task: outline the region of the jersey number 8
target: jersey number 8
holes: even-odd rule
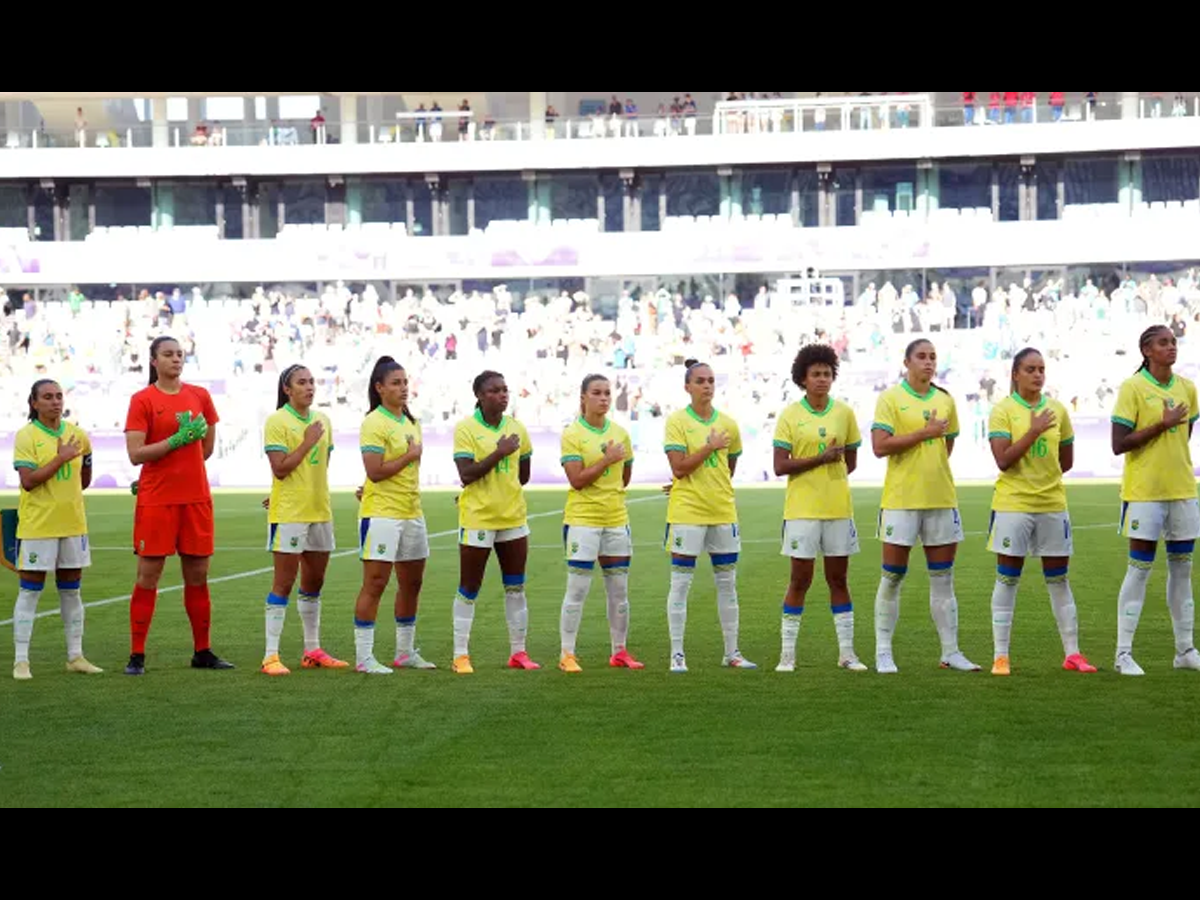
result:
[[[713,451],[705,460],[705,466],[712,468],[716,468],[719,464],[719,459],[717,451]]]

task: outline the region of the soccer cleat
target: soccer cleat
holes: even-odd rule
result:
[[[575,654],[564,652],[561,656],[558,664],[558,668],[565,673],[579,673],[583,671]]]
[[[1093,673],[1098,671],[1096,667],[1089,662],[1080,652],[1067,656],[1063,663],[1063,669],[1077,671],[1083,673]]]
[[[838,658],[838,666],[843,669],[857,672],[868,671],[868,667],[860,661],[856,655]]]
[[[894,661],[891,651],[877,651],[876,670],[878,674],[898,674],[898,668]]]
[[[379,675],[392,674],[392,669],[380,664],[373,656],[367,658],[365,661],[357,663],[355,670],[360,673],[375,675]]]
[[[670,669],[670,673],[686,673],[688,670],[684,653],[674,653],[671,658]]]
[[[454,658],[452,665],[452,673],[466,675],[473,674],[474,670],[468,655],[465,654]]]
[[[145,659],[144,654],[137,653],[131,655],[129,661],[124,670],[124,674],[128,675],[139,676],[145,674]]]
[[[938,665],[942,668],[957,671],[969,672],[980,671],[981,667],[968,660],[960,650],[943,657]]]
[[[1185,669],[1200,670],[1200,653],[1194,648],[1190,648],[1182,654],[1176,654],[1174,661],[1174,668],[1179,669]]]
[[[321,648],[310,651],[306,651],[302,658],[301,667],[307,669],[329,668],[333,669],[348,668],[350,663],[334,658]]]
[[[1114,670],[1122,675],[1137,676],[1145,675],[1144,671],[1136,662],[1129,651],[1118,652],[1114,662]]]
[[[290,670],[282,663],[278,654],[272,654],[264,659],[260,670],[262,674],[273,676],[280,676],[290,674]]]
[[[757,669],[757,665],[743,657],[740,650],[736,650],[732,653],[725,656],[722,661],[722,666],[750,670]]]
[[[609,663],[610,667],[623,667],[636,670],[645,668],[644,664],[632,657],[626,649],[621,649],[610,657]]]
[[[67,661],[66,668],[67,672],[90,675],[103,673],[103,669],[91,664],[83,655]]]
[[[16,680],[31,680],[32,676],[30,666],[30,664],[26,661],[15,663],[13,669],[13,678]]]
[[[197,669],[230,670],[235,668],[234,664],[220,658],[213,653],[210,649],[195,652],[191,661],[191,667]]]
[[[423,670],[430,670],[438,668],[435,664],[424,659],[420,654],[418,650],[413,650],[411,653],[399,655],[393,660],[393,668],[407,668]]]
[[[506,666],[510,668],[526,670],[535,670],[542,667],[530,658],[526,651],[520,651],[511,655]]]
[[[992,666],[991,673],[997,676],[1007,676],[1011,675],[1011,669],[1010,660],[1007,655],[1002,655],[995,658]]]
[[[787,655],[782,657],[774,670],[778,673],[791,673],[795,671],[796,665],[794,656]]]

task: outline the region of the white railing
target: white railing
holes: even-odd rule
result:
[[[934,98],[926,94],[899,94],[882,96],[857,96],[737,101],[721,101],[715,104],[712,119],[712,134],[773,133],[796,133],[804,131],[839,130],[860,130],[917,127],[934,127]]]

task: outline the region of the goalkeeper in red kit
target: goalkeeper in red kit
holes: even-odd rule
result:
[[[204,462],[214,451],[218,417],[208,390],[180,381],[184,360],[181,345],[171,337],[158,337],[151,343],[149,386],[132,397],[125,428],[128,455],[132,464],[141,466],[134,526],[134,545],[138,561],[137,576],[130,607],[131,653],[126,675],[145,674],[145,644],[155,606],[158,586],[167,556],[179,554],[184,585],[184,604],[193,632],[194,652],[190,666],[202,669],[232,669],[233,665],[213,654],[210,643],[211,603],[207,581],[210,559],[214,551],[213,506]]]

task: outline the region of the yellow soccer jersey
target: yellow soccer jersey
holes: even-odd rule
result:
[[[692,455],[704,446],[712,429],[727,434],[730,440],[728,447],[711,453],[703,464],[687,477],[673,480],[666,519],[669,524],[715,525],[736,523],[738,519],[729,464],[742,453],[742,441],[737,423],[729,416],[714,409],[709,419],[701,419],[690,406],[669,415],[665,425],[664,451],[680,451],[686,456]]]
[[[825,452],[833,439],[845,449],[858,449],[861,444],[861,436],[853,411],[844,403],[829,399],[824,410],[818,412],[811,407],[806,398],[785,409],[779,416],[773,443],[774,447],[789,451],[793,459],[812,458]],[[784,520],[807,519],[828,520],[854,518],[846,462],[840,459],[834,463],[820,466],[788,477],[784,514]]]
[[[395,475],[378,483],[366,480],[359,512],[360,518],[416,519],[422,516],[419,482],[419,461],[410,463]],[[398,459],[406,453],[413,442],[422,442],[421,425],[406,416],[397,417],[381,405],[365,417],[360,430],[360,453],[380,453],[384,462]]]
[[[22,540],[39,540],[87,535],[87,528],[82,481],[82,467],[91,465],[92,446],[86,432],[73,423],[61,422],[58,430],[54,432],[37,420],[18,430],[14,443],[14,468],[36,470],[52,461],[57,454],[59,440],[69,442],[74,436],[82,447],[80,455],[60,467],[54,476],[31,491],[21,491],[18,506],[17,539]]]
[[[1001,400],[994,406],[989,419],[989,438],[1008,438],[1015,443],[1029,431],[1032,415],[1043,413],[1048,408],[1055,415],[1055,424],[1041,435],[1017,463],[999,474],[995,487],[992,504],[992,511],[1027,513],[1063,512],[1067,509],[1066,491],[1059,459],[1059,448],[1074,442],[1074,434],[1067,408],[1058,401],[1044,396],[1036,407],[1032,407],[1016,393]]]
[[[527,507],[523,488],[519,479],[519,462],[530,459],[533,447],[525,427],[514,419],[505,415],[497,428],[487,424],[478,408],[473,415],[459,422],[454,435],[454,458],[481,461],[495,451],[498,440],[505,435],[516,434],[520,440],[519,451],[504,458],[482,478],[464,487],[458,501],[460,529],[503,530],[524,526],[527,520]]]
[[[283,479],[272,478],[269,514],[269,523],[307,523],[333,521],[328,478],[328,470],[333,447],[332,426],[327,414],[311,411],[306,417],[301,417],[288,403],[267,418],[264,428],[264,453],[279,452],[289,454],[302,445],[306,429],[315,421],[323,422],[324,434],[302,462]]]
[[[881,502],[881,509],[944,509],[957,507],[957,495],[949,463],[946,440],[958,437],[959,425],[955,404],[950,394],[931,386],[926,395],[919,395],[905,380],[882,392],[878,399],[872,429],[896,435],[905,435],[922,429],[935,411],[939,419],[948,420],[950,425],[944,438],[926,440],[904,452],[887,457],[887,467]]]
[[[1165,409],[1184,403],[1188,405],[1188,422],[1172,428],[1141,447],[1126,454],[1122,479],[1121,498],[1123,502],[1149,502],[1192,499],[1198,495],[1189,445],[1189,426],[1200,414],[1195,383],[1175,374],[1166,386],[1159,383],[1144,369],[1122,383],[1112,415],[1112,422],[1139,431],[1161,422]]]
[[[564,514],[564,524],[591,527],[622,527],[629,521],[625,500],[624,470],[633,463],[633,450],[629,434],[620,426],[607,418],[602,429],[594,428],[581,417],[566,427],[561,438],[561,463],[573,461],[582,463],[586,469],[602,459],[605,447],[614,442],[624,444],[626,456],[622,462],[608,467],[598,479],[582,490],[569,489]]]

